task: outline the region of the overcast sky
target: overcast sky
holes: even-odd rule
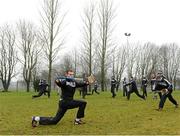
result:
[[[117,8],[117,20],[116,37],[121,43],[125,43],[126,39],[124,35],[125,32],[129,32],[133,35],[130,37],[130,41],[135,42],[146,42],[150,41],[160,45],[167,42],[175,42],[180,44],[180,0],[112,0]],[[24,19],[29,20],[37,24],[38,24],[40,19],[39,16],[39,10],[41,6],[42,0],[0,0],[0,25],[7,23],[15,23],[20,19]],[[68,33],[67,42],[68,46],[78,46],[79,44],[80,37],[81,19],[82,11],[85,6],[90,0],[60,0],[64,3],[63,6],[63,10],[68,12],[65,23],[68,24],[66,28],[66,32]],[[96,2],[99,0],[91,0]]]

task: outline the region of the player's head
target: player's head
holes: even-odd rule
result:
[[[65,74],[68,78],[69,77],[73,78],[74,76],[74,71],[72,70],[67,70]]]
[[[156,75],[157,80],[158,79],[161,79],[163,76],[163,72],[162,71],[158,71]]]

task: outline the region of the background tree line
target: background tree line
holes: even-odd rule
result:
[[[26,85],[26,91],[30,92],[30,83],[35,81],[40,78],[45,78],[50,86],[49,89],[50,92],[54,80],[56,76],[63,74],[66,69],[72,69],[75,71],[76,77],[82,77],[83,73],[87,73],[87,75],[94,74],[101,86],[101,90],[103,91],[107,90],[108,83],[112,75],[116,76],[117,81],[121,82],[121,80],[124,76],[128,77],[133,76],[140,80],[141,80],[144,75],[150,79],[151,75],[158,70],[162,70],[167,79],[171,81],[174,85],[176,87],[178,79],[180,76],[180,47],[175,43],[166,43],[162,45],[157,45],[151,42],[143,43],[136,43],[130,42],[130,38],[126,43],[117,42],[118,40],[114,37],[117,37],[114,32],[118,23],[116,19],[116,8],[112,0],[101,0],[95,3],[91,2],[88,3],[81,14],[82,21],[81,34],[81,39],[79,39],[79,45],[70,52],[62,56],[62,50],[67,48],[65,40],[66,35],[63,35],[63,30],[69,26],[64,25],[64,20],[67,14],[62,9],[62,4],[60,0],[42,0],[42,9],[40,9],[40,26],[24,20],[19,20],[16,24],[10,25],[7,24],[0,27],[0,78],[2,85],[4,91],[8,91],[12,78],[18,77],[20,74]],[[91,85],[89,89],[91,90]]]

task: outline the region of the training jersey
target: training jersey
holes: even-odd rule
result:
[[[142,82],[142,86],[146,86],[145,87],[147,86],[147,81],[148,83],[147,79],[143,79]]]
[[[74,95],[75,91],[75,89],[79,87],[83,87],[88,85],[86,81],[80,81],[73,79],[75,78],[62,77],[58,77],[55,81],[56,84],[60,87],[62,91],[60,99],[63,100],[73,100]]]
[[[125,86],[130,85],[130,88],[128,88],[132,91],[137,91],[138,90],[137,87],[135,80],[131,80],[130,82],[126,84],[127,85]]]
[[[155,86],[155,90],[160,90],[165,89],[172,90],[173,86],[172,85],[167,79],[163,78],[160,80],[156,80]]]

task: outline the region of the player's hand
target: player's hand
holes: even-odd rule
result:
[[[91,74],[88,78],[87,76],[88,82],[88,84],[93,84],[95,81],[95,77]]]
[[[169,93],[168,89],[165,89],[165,93],[168,94]]]

